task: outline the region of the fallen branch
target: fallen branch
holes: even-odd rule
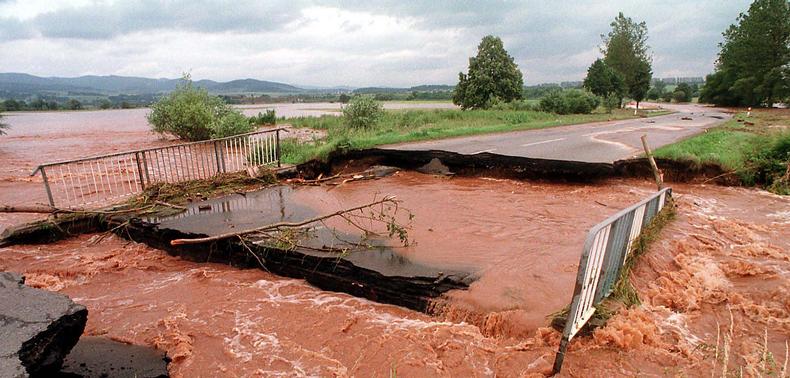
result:
[[[366,204],[347,209],[341,210],[328,214],[298,222],[280,222],[246,230],[228,233],[212,236],[200,238],[182,239],[175,239],[170,242],[172,246],[198,244],[217,241],[239,236],[253,233],[277,230],[283,228],[295,228],[304,226],[313,223],[319,222],[326,219],[350,213],[377,205],[387,203],[398,204],[394,196],[387,196],[382,199]]]
[[[22,205],[18,206],[6,205],[0,205],[0,213],[31,213],[54,214],[74,213],[97,214],[120,214],[139,211],[148,210],[158,205],[172,208],[180,210],[186,210],[186,207],[171,204],[161,201],[156,201],[153,204],[137,208],[122,209],[116,210],[93,210],[81,208],[59,208],[46,205]]]

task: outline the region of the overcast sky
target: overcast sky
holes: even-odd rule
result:
[[[249,78],[319,86],[408,86],[422,84],[455,84],[458,72],[465,69],[481,38],[488,34],[500,36],[524,75],[526,84],[581,80],[591,62],[599,56],[600,34],[608,32],[611,21],[620,10],[637,21],[647,21],[655,77],[703,76],[712,70],[722,33],[749,4],[747,0],[708,0],[606,1],[600,0],[558,1],[354,1],[244,0],[104,1],[0,0],[0,72],[23,72],[41,76],[120,75],[175,78],[188,71],[194,79],[227,80]]]

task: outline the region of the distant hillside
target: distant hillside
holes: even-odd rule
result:
[[[0,73],[0,93],[9,94],[32,95],[44,92],[70,92],[95,93],[107,95],[128,94],[153,94],[173,91],[180,79],[157,79],[117,76],[84,76],[71,78],[55,77],[42,77],[21,73]],[[218,82],[210,80],[198,80],[195,84],[215,93],[281,93],[288,94],[314,91],[300,88],[289,84],[251,79],[244,79],[227,82]]]

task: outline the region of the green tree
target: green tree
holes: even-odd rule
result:
[[[673,99],[677,102],[691,102],[693,94],[693,90],[687,82],[678,84],[673,93]]]
[[[347,125],[351,128],[356,129],[360,129],[371,128],[377,124],[384,114],[383,106],[371,96],[367,95],[360,95],[352,98],[347,105],[343,107],[342,111]]]
[[[29,107],[36,110],[41,110],[46,108],[46,103],[43,99],[39,98],[37,98],[30,102]]]
[[[189,75],[185,74],[181,82],[174,91],[163,97],[153,104],[147,118],[154,132],[171,134],[183,139],[195,141],[228,136],[252,131],[254,127],[241,113],[224,102],[220,97],[211,95],[205,89],[194,86]]]
[[[490,35],[483,38],[478,48],[477,56],[469,58],[468,74],[459,73],[459,82],[455,89],[453,96],[453,103],[464,109],[478,109],[490,107],[494,99],[505,102],[522,99],[523,80],[522,74],[515,63],[513,58],[506,51],[500,38]]]
[[[75,99],[69,99],[66,106],[70,110],[80,110],[82,109],[82,105],[81,102]]]
[[[623,76],[618,72],[607,65],[603,59],[597,59],[588,69],[587,73],[582,86],[594,94],[604,98],[606,98],[613,94],[615,94],[621,97],[625,91]]]
[[[104,99],[99,102],[99,108],[104,110],[109,109],[112,107],[112,102],[107,99]]]
[[[24,102],[20,102],[13,99],[8,99],[3,102],[4,108],[8,111],[18,111],[23,110],[24,106],[25,106]]]
[[[639,104],[645,97],[650,87],[652,72],[650,64],[645,61],[640,61],[637,65],[632,79],[632,83],[628,86],[629,90],[629,95],[636,103],[636,108],[638,111]]]
[[[626,93],[638,102],[644,98],[649,88],[652,75],[652,59],[649,53],[647,27],[645,22],[637,23],[620,12],[611,24],[612,30],[606,35],[602,35],[603,44],[601,49],[604,56],[605,63],[621,74],[625,83]]]
[[[755,106],[764,105],[771,106],[774,102],[790,97],[790,0],[756,0],[750,6],[747,12],[739,15],[736,24],[731,25],[723,34],[724,40],[720,45],[720,51],[714,74],[708,76],[700,95],[700,101],[729,106]]]
[[[349,102],[351,98],[348,94],[347,94],[344,93],[339,96],[339,102],[343,103],[344,104]]]

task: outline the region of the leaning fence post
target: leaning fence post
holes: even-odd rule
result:
[[[135,161],[137,166],[139,182],[140,182],[140,187],[141,191],[145,190],[145,182],[143,174],[142,166],[140,161],[139,152],[135,152]]]
[[[224,173],[223,165],[224,159],[220,159],[220,149],[221,147],[218,140],[215,140],[213,143],[215,155],[216,164],[217,168],[217,173]]]
[[[647,143],[646,135],[642,135],[641,139],[645,153],[652,170],[659,191],[663,188],[663,180],[660,172],[657,166],[651,151]]]
[[[54,201],[51,190],[45,170],[45,167],[40,167],[40,168],[45,188],[50,206],[54,208],[55,206]]]
[[[276,148],[277,168],[281,167],[281,157],[280,152],[281,154],[280,147],[280,128],[276,129],[276,135],[275,142]]]

